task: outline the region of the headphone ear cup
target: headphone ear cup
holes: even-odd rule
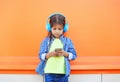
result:
[[[46,23],[46,27],[47,31],[49,31],[50,33],[51,29],[50,23]]]
[[[63,30],[64,32],[68,31],[69,26],[68,23],[66,23]]]

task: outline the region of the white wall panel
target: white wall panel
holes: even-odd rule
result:
[[[78,75],[74,74],[75,75],[72,74],[69,78],[69,82],[120,82],[120,74],[103,74],[102,77],[102,81],[101,78],[101,74],[78,74],[80,75],[76,74]],[[37,74],[0,74],[0,82],[43,82],[43,77]]]
[[[101,82],[101,75],[99,74],[82,74],[80,75],[71,75],[70,78],[70,82]]]
[[[103,74],[102,77],[102,82],[120,82],[120,74]]]
[[[0,82],[43,82],[43,78],[41,76],[34,74],[0,74]]]

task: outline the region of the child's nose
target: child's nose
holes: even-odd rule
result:
[[[56,31],[57,32],[59,32],[58,28]]]

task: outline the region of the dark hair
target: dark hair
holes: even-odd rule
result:
[[[49,19],[51,19],[49,21],[51,29],[53,25],[58,24],[63,25],[63,29],[65,25],[65,16],[64,16],[60,14],[56,14],[52,15]],[[52,36],[52,33],[51,30],[48,34],[48,38],[49,36],[51,40]],[[63,33],[64,33],[64,32],[63,31]]]
[[[49,24],[50,22],[51,27],[55,24],[59,24],[63,25],[64,28],[65,22],[65,17],[63,15],[59,14],[55,14],[51,16],[50,19]]]

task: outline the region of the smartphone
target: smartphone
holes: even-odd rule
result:
[[[57,48],[56,47],[55,52],[62,51],[62,48]]]

